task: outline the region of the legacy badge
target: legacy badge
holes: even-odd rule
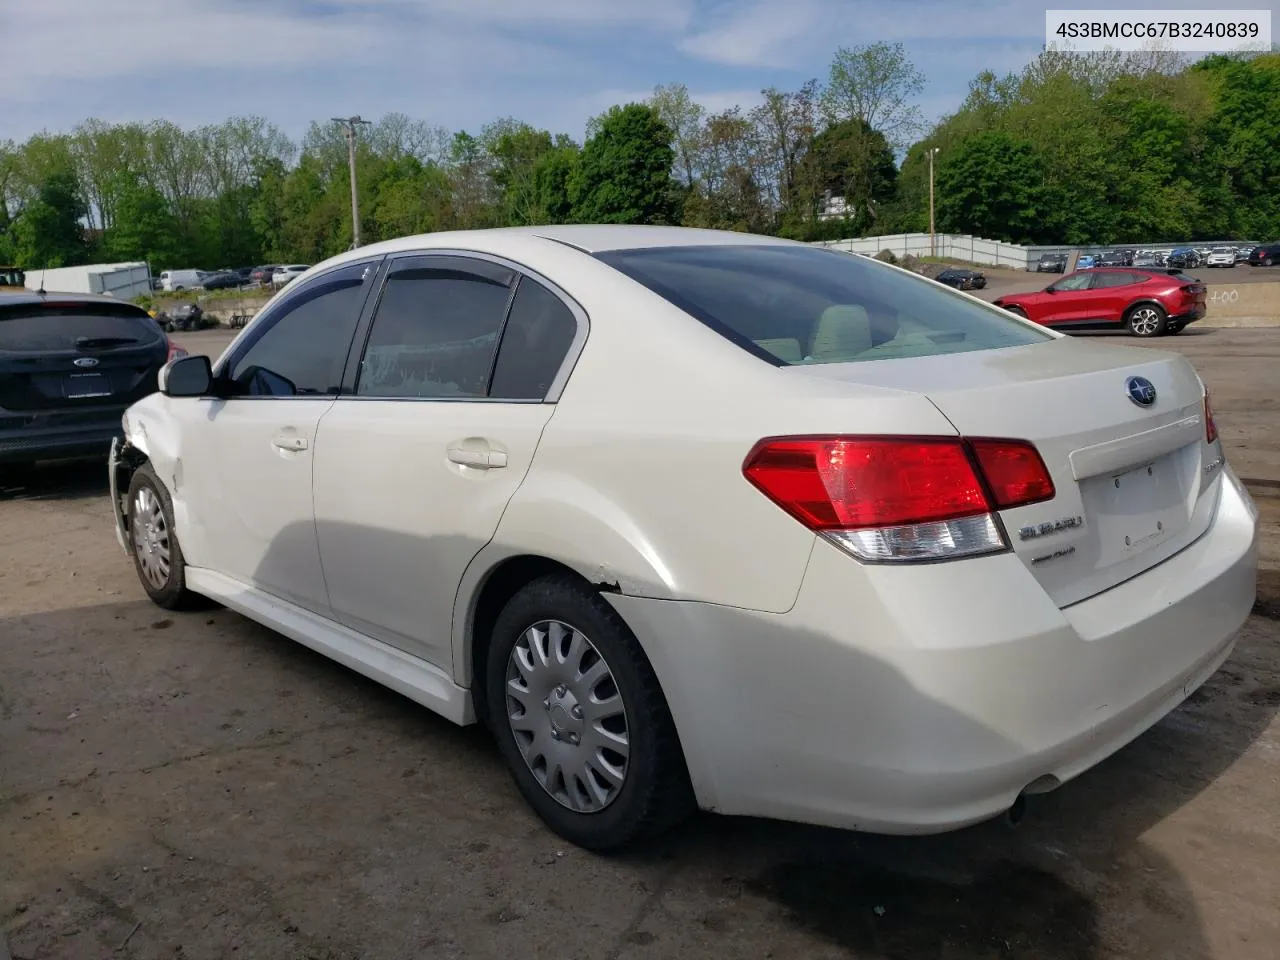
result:
[[[1082,527],[1084,523],[1082,515],[1064,518],[1053,522],[1047,522],[1036,525],[1025,526],[1019,529],[1018,536],[1023,541],[1035,539],[1063,531]]]

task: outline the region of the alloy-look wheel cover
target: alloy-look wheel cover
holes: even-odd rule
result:
[[[164,589],[168,582],[171,568],[171,553],[170,534],[159,498],[150,487],[142,486],[135,492],[131,512],[131,538],[140,569],[148,584],[158,591]]]
[[[569,810],[584,814],[596,813],[608,807],[621,792],[629,772],[630,730],[626,706],[609,666],[588,637],[570,625],[553,619],[532,624],[519,636],[508,659],[505,686],[507,714],[513,738],[530,771],[546,793]]]
[[[1132,313],[1131,324],[1133,331],[1140,335],[1148,336],[1152,334],[1158,329],[1161,317],[1159,312],[1154,307],[1139,307]]]

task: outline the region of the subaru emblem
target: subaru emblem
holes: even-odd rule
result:
[[[1143,377],[1135,376],[1128,378],[1126,385],[1127,393],[1130,400],[1139,406],[1148,407],[1154,404],[1157,396],[1156,388],[1150,381]]]
[[[99,362],[96,358],[90,357],[82,357],[76,359],[73,361],[75,366],[85,368],[93,367],[97,366]]]

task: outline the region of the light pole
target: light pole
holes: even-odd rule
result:
[[[930,243],[930,256],[936,258],[935,198],[934,175],[934,157],[939,150],[938,146],[928,149],[929,165],[929,221]]]
[[[358,191],[356,168],[356,155],[357,127],[371,123],[357,115],[349,118],[333,118],[333,121],[343,125],[344,131],[348,146],[353,228],[353,249],[360,246],[360,221]]]

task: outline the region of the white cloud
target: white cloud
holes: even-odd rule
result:
[[[722,8],[717,8],[708,19],[712,22],[696,33],[685,37],[679,44],[681,50],[697,58],[725,65],[759,67],[784,67],[792,65],[802,58],[797,41],[818,31],[822,24],[824,5],[822,0],[788,0],[784,2],[763,0],[743,9],[735,14]]]

